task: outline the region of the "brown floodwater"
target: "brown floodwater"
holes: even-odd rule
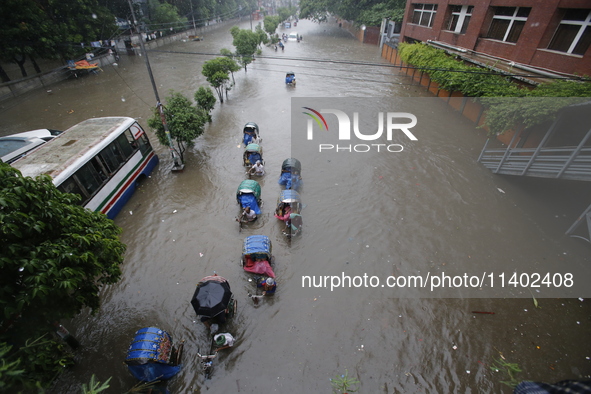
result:
[[[171,157],[150,132],[161,163],[142,185],[114,221],[123,228],[122,241],[127,245],[122,281],[103,290],[101,308],[94,316],[86,313],[66,324],[84,346],[77,350],[77,366],[61,375],[52,392],[73,393],[94,374],[102,381],[112,376],[110,393],[122,393],[136,384],[123,363],[129,343],[137,329],[152,325],[169,331],[176,341],[185,340],[184,369],[167,384],[172,393],[332,392],[330,380],[346,372],[360,380],[360,393],[510,393],[506,370],[492,371],[496,359],[520,365],[516,379],[552,382],[587,377],[591,374],[590,301],[578,294],[550,298],[542,291],[516,289],[481,298],[474,289],[442,297],[413,289],[363,288],[334,289],[302,287],[302,276],[346,275],[403,275],[433,273],[531,272],[542,265],[560,273],[565,265],[589,266],[589,244],[562,235],[591,201],[591,187],[584,183],[496,176],[476,162],[487,136],[382,60],[378,47],[361,44],[335,23],[300,22],[295,29],[304,37],[300,43],[288,42],[284,51],[263,48],[263,56],[238,73],[227,100],[213,109],[213,121],[187,154],[185,171],[171,174]],[[64,82],[1,105],[0,130],[1,135],[38,128],[64,129],[89,117],[125,115],[137,118],[145,128],[155,101],[143,58],[122,56],[118,65],[106,67],[102,73]],[[405,108],[410,101],[419,120],[416,143],[407,144],[404,153],[387,155],[319,154],[292,145],[292,98],[331,98],[358,98],[359,112],[380,108]],[[225,329],[238,339],[234,347],[219,354],[211,380],[204,380],[195,353],[209,346],[209,335],[189,304],[197,282],[214,271],[227,278],[238,301],[238,312]],[[148,53],[162,99],[173,89],[192,97],[199,86],[207,86],[200,66],[222,48],[234,49],[227,26],[207,33],[203,42],[179,42]],[[253,120],[260,126],[268,175],[260,179],[264,204],[260,220],[238,232],[235,192],[243,177],[241,138],[243,125]],[[302,160],[304,232],[288,243],[273,212],[280,189],[277,181],[282,161],[292,155]],[[255,306],[246,294],[256,290],[239,263],[245,236],[267,234],[272,240],[278,284],[277,295]],[[285,72],[295,71],[298,83],[294,89],[284,86]],[[576,277],[577,283],[588,281],[590,277]]]

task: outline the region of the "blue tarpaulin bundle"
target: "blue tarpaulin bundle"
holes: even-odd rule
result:
[[[291,189],[296,190],[300,187],[302,182],[301,178],[297,175],[293,175],[289,172],[283,172],[280,176],[278,183],[281,185],[286,187],[286,189]]]
[[[256,197],[252,194],[242,194],[238,196],[242,208],[249,207],[258,215],[261,214],[261,211],[257,202],[257,201]]]
[[[245,238],[243,248],[243,255],[258,254],[256,253],[264,254],[268,256],[271,254],[271,242],[268,236],[262,235],[253,235]]]
[[[249,162],[252,164],[255,164],[257,160],[261,160],[261,155],[257,152],[253,152],[248,155]]]
[[[169,365],[173,348],[172,339],[168,333],[155,327],[147,327],[138,330],[130,345],[125,361],[130,371],[138,380],[145,381],[152,381],[158,379],[166,380],[172,377],[180,371],[181,365]]]

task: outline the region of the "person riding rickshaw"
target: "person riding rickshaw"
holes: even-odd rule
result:
[[[230,285],[226,279],[216,274],[202,278],[199,282],[192,298],[191,303],[196,313],[200,319],[207,327],[212,328],[213,323],[220,325],[225,323],[227,319],[232,317],[236,314],[237,303],[230,289]]]
[[[253,143],[249,143],[245,148],[243,155],[243,165],[248,167],[252,167],[259,159],[264,166],[263,153],[263,149],[260,145]]]
[[[286,73],[285,81],[286,85],[293,86],[297,85],[296,84],[296,80],[295,73],[291,71],[290,71]]]
[[[298,192],[290,189],[286,189],[281,191],[280,195],[277,202],[277,207],[275,211],[275,217],[285,222],[285,228],[283,231],[284,235],[290,237],[299,234],[301,230],[302,224],[301,212],[302,206],[301,198]]]
[[[242,210],[241,214],[240,221],[244,221],[246,208],[249,208],[249,211],[253,211],[255,215],[260,215],[261,212],[260,207],[263,204],[260,197],[261,193],[261,188],[258,182],[254,180],[243,180],[237,190],[236,195],[237,201],[240,205]],[[251,219],[246,221],[252,221]]]
[[[272,249],[272,244],[270,238],[264,235],[255,235],[244,238],[241,262],[244,270],[248,272],[273,278],[275,278],[275,274],[271,266],[273,262]]]
[[[280,177],[278,183],[288,189],[298,190],[302,186],[301,169],[301,164],[298,159],[292,158],[287,158],[282,164],[281,172]]]
[[[303,228],[303,224],[302,215],[298,213],[290,213],[290,217],[286,222],[286,227],[283,234],[289,238],[300,234]]]
[[[152,382],[158,380],[166,380],[171,378],[179,372],[181,368],[181,357],[183,346],[182,342],[178,348],[173,346],[172,338],[168,332],[155,327],[147,327],[136,331],[135,335],[129,347],[125,361],[131,374],[137,379],[143,382]]]
[[[245,146],[247,146],[251,143],[256,143],[260,142],[259,128],[257,124],[253,122],[250,122],[246,123],[243,129],[243,142]]]

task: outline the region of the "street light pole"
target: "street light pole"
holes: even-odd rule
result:
[[[128,0],[132,15],[133,21],[139,40],[142,53],[145,59],[146,65],[152,85],[157,103],[157,105],[165,133],[167,137],[170,148],[171,155],[174,163],[172,171],[179,171],[183,170],[184,166],[181,162],[179,157],[176,153],[170,133],[167,125],[162,103],[161,103],[155,81],[152,72],[141,34],[140,34],[131,0]]]

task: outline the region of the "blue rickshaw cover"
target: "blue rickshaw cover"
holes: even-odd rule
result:
[[[170,364],[173,347],[171,336],[166,331],[153,327],[148,327],[140,329],[136,332],[129,348],[125,362],[128,366],[129,370],[136,379],[147,382],[157,380],[165,380],[171,378],[179,372],[182,366]]]

